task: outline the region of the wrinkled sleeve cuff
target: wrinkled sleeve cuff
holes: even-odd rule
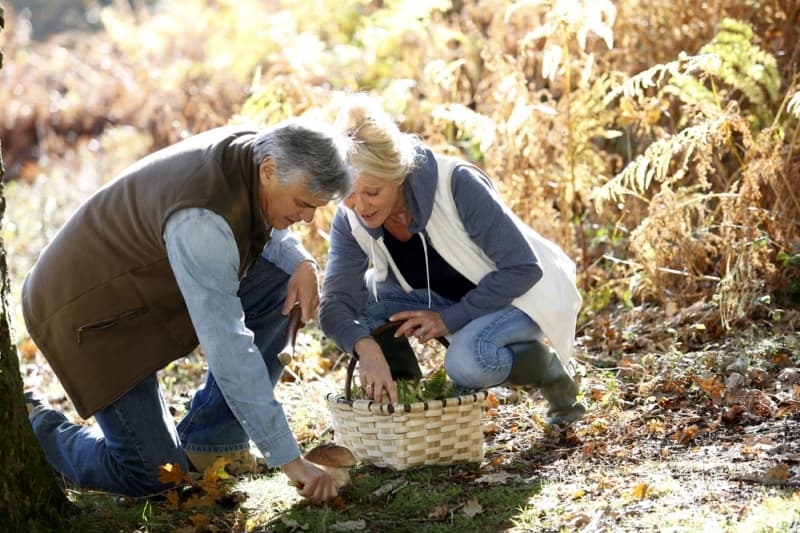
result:
[[[273,468],[282,466],[296,459],[301,456],[301,452],[296,440],[291,431],[288,430],[267,439],[261,441],[255,444],[264,457],[269,467]]]
[[[369,330],[365,327],[359,324],[354,324],[341,334],[341,342],[339,347],[345,352],[352,355],[354,352],[354,345],[361,339],[370,336]]]

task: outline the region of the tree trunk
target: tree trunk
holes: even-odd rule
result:
[[[0,407],[0,489],[0,523],[5,531],[38,531],[55,529],[74,508],[57,485],[55,475],[45,459],[29,423],[23,397],[18,355],[12,337],[10,322],[12,314],[9,309],[9,281],[4,243],[0,236]],[[5,212],[5,201],[2,180],[4,169],[0,150],[0,230]],[[3,8],[0,4],[0,32],[4,26]],[[2,50],[0,50],[0,68],[2,68]]]

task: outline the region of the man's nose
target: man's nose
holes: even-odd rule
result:
[[[301,217],[303,221],[307,223],[311,223],[315,214],[316,208],[314,207],[308,207],[301,210]]]

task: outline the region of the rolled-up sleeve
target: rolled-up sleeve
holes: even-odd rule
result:
[[[254,341],[253,333],[246,327],[243,308],[237,293],[239,286],[239,257],[235,240],[231,229],[224,219],[209,210],[193,208],[178,211],[171,216],[165,225],[164,236],[170,263],[182,293],[210,370],[233,414],[262,453],[270,466],[280,466],[300,457],[299,447],[289,425],[282,406],[274,397],[272,384],[267,367]]]

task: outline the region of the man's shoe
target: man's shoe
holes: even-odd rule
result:
[[[229,452],[198,452],[184,451],[189,463],[190,471],[202,473],[220,457],[224,458],[227,462],[225,468],[228,473],[235,476],[254,475],[258,475],[266,473],[268,469],[265,459],[249,449]]]

